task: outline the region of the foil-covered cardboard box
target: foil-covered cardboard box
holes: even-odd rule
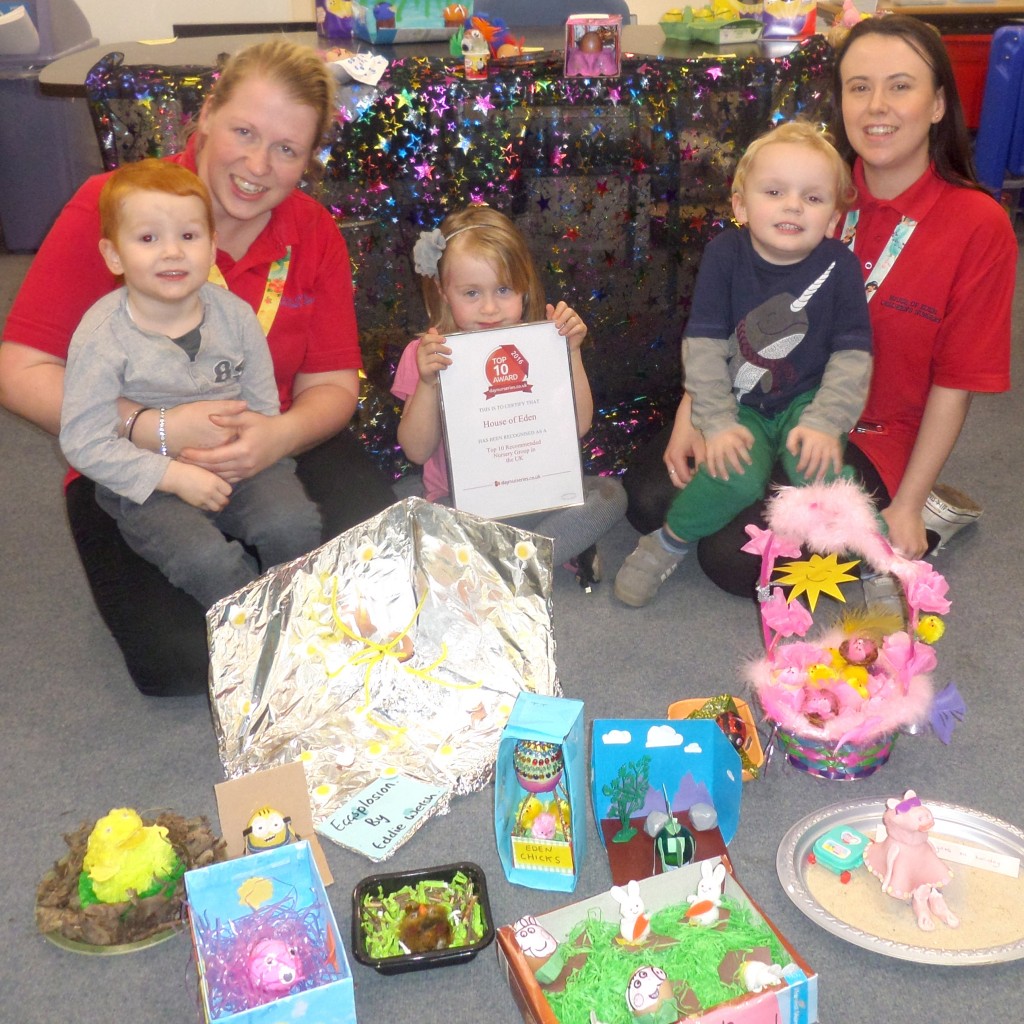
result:
[[[213,607],[208,614],[211,660],[211,708],[222,761],[230,779],[273,765],[302,760],[318,825],[366,787],[400,776],[435,786],[450,796],[476,791],[492,780],[499,741],[520,691],[558,696],[551,614],[552,551],[550,539],[410,497],[296,561],[278,567]],[[447,798],[436,805],[436,813],[447,810]]]

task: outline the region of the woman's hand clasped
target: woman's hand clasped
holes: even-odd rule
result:
[[[253,476],[289,453],[291,447],[283,436],[285,416],[268,416],[248,410],[243,402],[196,404],[227,404],[242,407],[236,412],[208,412],[211,433],[223,439],[220,443],[209,446],[191,445],[180,448],[177,458],[184,463],[207,469],[232,485]],[[169,422],[167,430],[169,439],[174,436],[175,425]]]

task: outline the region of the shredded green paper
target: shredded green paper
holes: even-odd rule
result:
[[[626,998],[630,977],[640,967],[651,964],[664,970],[678,997],[689,987],[705,1010],[747,993],[740,984],[724,984],[719,977],[719,965],[729,953],[769,946],[773,962],[784,966],[791,961],[775,933],[748,905],[723,896],[721,906],[730,912],[727,926],[724,930],[687,924],[685,917],[688,903],[666,907],[652,914],[650,938],[638,947],[626,947],[618,942],[618,922],[608,923],[598,915],[582,921],[570,931],[563,946],[567,960],[585,949],[587,960],[570,974],[561,993],[545,988],[545,996],[560,1024],[591,1024],[591,1010],[602,1024],[636,1024],[637,1020],[630,1011]]]
[[[436,945],[431,948],[458,948],[474,944],[482,938],[487,925],[473,881],[460,871],[449,881],[424,879],[413,886],[408,885],[386,895],[381,886],[364,894],[361,904],[361,926],[366,952],[371,958],[380,959],[408,955],[413,951],[401,940],[403,924],[411,914],[427,918],[432,908],[443,908],[450,928],[450,940],[446,936],[443,945]]]

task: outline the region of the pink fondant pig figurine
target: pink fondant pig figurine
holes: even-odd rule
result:
[[[882,891],[902,901],[910,901],[919,927],[926,931],[934,930],[936,919],[955,929],[960,921],[948,908],[939,890],[951,880],[952,874],[947,866],[939,857],[928,838],[928,833],[935,823],[933,815],[912,790],[907,790],[902,799],[888,799],[882,820],[887,836],[882,842],[871,842],[863,857],[870,872],[881,880]]]

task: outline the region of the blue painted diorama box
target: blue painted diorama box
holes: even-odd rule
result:
[[[681,862],[721,855],[737,831],[742,793],[742,761],[714,719],[595,719],[592,728],[591,755],[591,796],[597,829],[608,855],[613,879],[617,885],[679,866]],[[671,822],[670,836],[685,848],[682,856],[668,857],[660,832]],[[655,819],[663,824],[652,831]]]
[[[495,782],[495,829],[499,856],[509,882],[532,888],[570,892],[575,889],[586,850],[586,771],[582,701],[523,692],[518,696],[499,743]]]
[[[356,1024],[353,983],[345,948],[308,842],[304,841],[186,872],[185,877],[186,895],[206,1020],[218,1024],[282,1024],[295,1020],[307,1024]],[[289,929],[301,925],[303,942],[288,944],[302,956],[304,949],[311,952],[290,991],[260,1005],[251,1005],[247,969],[240,966],[225,968],[225,963],[244,963],[247,955],[245,935],[286,939]],[[227,980],[237,980],[236,995],[226,997]],[[231,947],[230,936],[238,936],[241,948]]]

